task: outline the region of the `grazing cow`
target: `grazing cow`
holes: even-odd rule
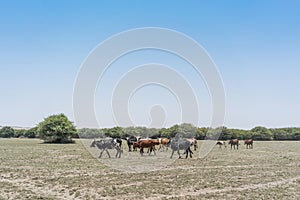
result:
[[[191,146],[194,146],[194,151],[196,151],[198,147],[197,140],[194,138],[189,138],[187,139],[191,144]]]
[[[167,138],[159,138],[158,141],[159,139],[160,146],[158,150],[159,152],[160,149],[165,150],[165,148],[167,152],[168,149],[167,144],[168,144],[170,140]]]
[[[248,147],[252,149],[253,149],[253,139],[246,139],[248,140],[244,140],[244,145],[246,145],[247,150],[248,148]]]
[[[236,145],[237,146],[237,150],[238,150],[239,144],[239,140],[237,139],[231,139],[228,143],[230,146],[231,144],[231,150],[233,145],[234,146],[234,150]]]
[[[114,142],[114,139],[105,139],[97,141],[94,139],[91,144],[90,147],[96,147],[101,150],[103,150],[100,153],[99,157],[100,159],[104,151],[106,151],[110,159],[110,153],[109,155],[108,149],[116,149],[117,151],[116,157],[120,158],[121,156],[122,151],[118,143]]]
[[[187,159],[189,152],[190,154],[190,158],[192,158],[192,155],[193,153],[190,148],[191,146],[191,142],[187,139],[180,137],[179,138],[175,138],[171,140],[170,141],[168,144],[172,150],[172,153],[170,159],[172,159],[172,157],[175,151],[177,151],[177,152],[179,156],[180,159],[181,157],[180,152],[178,151],[183,150],[184,150],[185,155],[186,153],[186,157]]]
[[[149,156],[153,150],[155,156],[156,154],[154,146],[158,144],[159,144],[157,140],[147,139],[142,139],[138,141],[133,143],[133,146],[139,148],[140,148],[140,153],[142,157],[144,153],[144,148],[149,148]]]
[[[226,143],[226,141],[218,141],[217,140],[216,145],[219,145],[220,150],[221,149],[223,145],[226,149],[227,148]]]
[[[133,150],[134,151],[136,151],[136,147],[134,147],[133,145],[135,141],[136,143],[138,141],[137,137],[133,136],[130,136],[126,138],[127,143],[129,151],[130,153],[132,151],[131,146],[133,146]]]

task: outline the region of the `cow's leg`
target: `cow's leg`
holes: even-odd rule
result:
[[[107,152],[108,155],[110,159],[111,157],[107,149],[104,150]]]
[[[99,158],[101,158],[103,153],[105,149],[103,149],[100,153]]]
[[[187,159],[189,151],[188,150],[187,148],[185,151],[186,157],[185,158]]]
[[[190,148],[188,149],[190,153],[190,158],[192,158],[192,155],[193,153]]]
[[[154,155],[156,155],[155,148],[153,149]]]
[[[179,149],[177,151],[179,156],[179,160],[181,158]]]
[[[117,151],[116,158],[118,154],[118,158],[122,157],[121,156],[122,150],[119,148],[117,148]]]
[[[119,154],[119,158],[120,156],[120,148],[119,147],[115,147],[115,148],[117,152],[115,157],[117,158]]]
[[[172,153],[170,158],[171,160],[174,153],[174,150],[172,150]]]
[[[188,156],[189,154],[191,159],[192,157],[192,155],[193,153],[190,148],[190,147],[185,150],[186,158],[187,160]]]
[[[161,143],[157,151],[161,151],[159,150],[162,149],[162,145]]]
[[[123,150],[119,149],[119,158],[121,158],[122,151]]]
[[[143,149],[144,147],[140,147],[140,153],[142,157],[144,152]]]
[[[119,149],[119,158],[121,158],[122,150],[123,149]]]

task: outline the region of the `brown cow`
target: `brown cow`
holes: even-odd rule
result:
[[[133,146],[136,147],[140,148],[140,153],[142,157],[144,153],[144,148],[149,148],[149,156],[153,150],[155,156],[156,154],[154,146],[157,144],[159,144],[157,140],[146,139],[142,139],[142,140],[137,141],[139,142],[135,142],[134,141]]]
[[[233,145],[235,150],[235,146],[237,146],[237,149],[238,151],[239,141],[238,139],[231,139],[228,144],[231,145],[231,150]]]
[[[244,145],[246,145],[247,150],[249,148],[253,149],[253,139],[246,139],[248,140],[244,140]]]
[[[160,146],[158,150],[158,152],[161,148],[162,150],[166,149],[166,152],[168,150],[168,146],[166,145],[171,141],[167,138],[159,138],[158,141],[159,139]]]

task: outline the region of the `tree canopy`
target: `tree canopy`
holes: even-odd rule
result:
[[[37,129],[40,139],[44,140],[44,142],[49,143],[68,143],[72,142],[72,136],[76,134],[77,131],[75,127],[71,121],[69,121],[67,117],[63,114],[59,114],[55,115],[52,115],[44,119],[44,121],[40,122]]]
[[[7,138],[13,137],[15,132],[15,131],[12,127],[6,126],[5,126],[1,129],[0,130],[0,137]]]

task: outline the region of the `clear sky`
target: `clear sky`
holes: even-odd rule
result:
[[[183,33],[193,38],[206,49],[216,64],[221,74],[226,92],[226,113],[225,126],[236,128],[251,128],[258,125],[269,127],[277,127],[300,126],[300,95],[299,91],[300,81],[300,1],[293,0],[281,1],[251,0],[237,1],[127,1],[37,1],[12,1],[0,0],[0,90],[1,94],[0,107],[0,125],[29,126],[34,126],[50,114],[64,113],[73,121],[72,98],[74,83],[81,64],[95,46],[112,35],[132,28],[149,27],[160,27],[172,29]],[[96,114],[103,119],[111,117],[100,111]],[[139,93],[135,98],[140,100],[144,93]],[[140,118],[139,124],[148,124]],[[103,126],[110,126],[110,122],[106,121]],[[138,54],[134,58],[143,59]],[[202,107],[210,107],[205,102]],[[154,60],[159,56],[153,53]],[[204,118],[203,126],[207,125]],[[101,104],[95,107],[101,108]],[[100,97],[96,95],[96,100]]]

